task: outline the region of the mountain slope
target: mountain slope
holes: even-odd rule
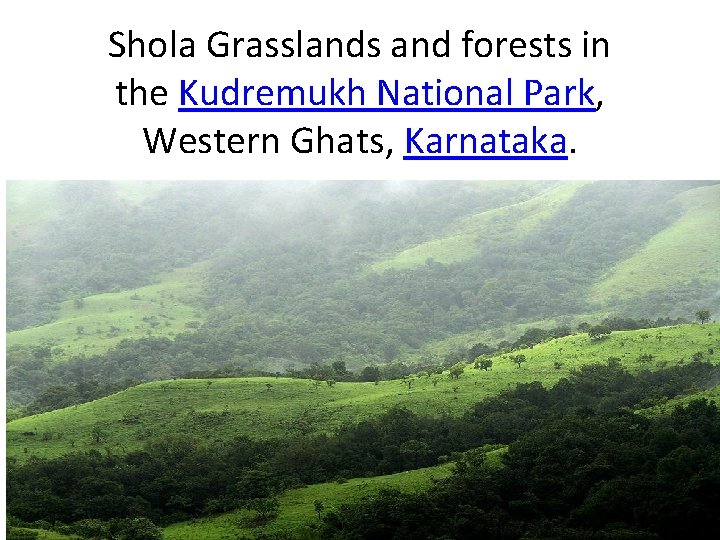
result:
[[[407,269],[424,265],[429,258],[436,262],[446,264],[463,261],[483,252],[483,248],[488,245],[496,245],[516,239],[541,226],[542,222],[550,217],[561,207],[566,204],[582,183],[566,182],[551,187],[547,190],[527,200],[510,205],[492,209],[460,220],[449,235],[414,246],[383,260],[374,263],[370,268],[374,271],[381,271],[389,269]]]
[[[199,264],[191,267],[178,270],[161,276],[158,283],[121,292],[103,293],[62,302],[56,320],[47,324],[14,331],[7,334],[7,346],[50,347],[53,360],[65,360],[73,356],[99,354],[118,344],[122,339],[136,339],[149,336],[171,336],[188,331],[188,324],[199,325],[206,315],[202,303],[204,268]]]
[[[261,531],[270,534],[276,532],[299,531],[318,520],[314,505],[315,500],[322,501],[325,508],[330,509],[363,497],[373,495],[381,489],[396,489],[401,491],[418,492],[426,490],[431,486],[434,480],[439,480],[450,475],[452,468],[451,464],[374,477],[353,479],[342,483],[336,482],[310,485],[306,487],[289,490],[278,497],[280,505],[278,518],[263,527],[252,526],[252,512],[248,510],[240,510],[224,514],[171,525],[164,530],[164,540],[193,540],[199,538],[206,540],[224,540],[235,539],[241,534],[256,534]]]
[[[611,303],[619,298],[638,297],[653,291],[666,289],[674,285],[688,283],[694,280],[717,282],[720,276],[720,183],[711,186],[699,187],[679,194],[676,198],[682,205],[683,213],[674,223],[651,238],[640,250],[617,264],[607,272],[606,276],[593,287],[590,295],[593,300]]]
[[[524,325],[574,324],[608,315],[688,318],[699,309],[715,309],[720,278],[716,262],[718,185],[685,182],[279,183],[204,183],[150,184],[59,183],[24,186],[9,200],[8,221],[23,230],[23,241],[8,246],[8,374],[10,400],[23,405],[54,382],[67,383],[85,372],[89,378],[130,378],[145,380],[184,376],[188,371],[223,368],[279,371],[341,360],[351,369],[442,353],[474,337],[516,335]],[[137,346],[118,343],[130,337]],[[84,364],[77,355],[91,357]]]
[[[395,405],[402,405],[415,412],[436,416],[444,414],[460,415],[476,402],[523,382],[541,381],[549,386],[579,366],[618,357],[630,371],[689,362],[695,352],[700,352],[712,362],[720,352],[720,324],[705,324],[615,332],[600,342],[590,341],[585,333],[552,340],[511,354],[525,354],[527,361],[518,369],[507,354],[496,356],[491,371],[468,368],[458,380],[451,379],[448,374],[414,377],[410,391],[405,382],[397,380],[382,381],[377,384],[340,382],[332,387],[302,379],[266,378],[176,380],[143,384],[96,401],[12,421],[7,424],[7,455],[23,460],[33,456],[52,457],[79,450],[106,449],[114,453],[122,453],[139,448],[147,441],[163,434],[180,433],[206,440],[228,440],[240,434],[262,439],[303,433],[328,432],[343,424],[383,413]],[[653,356],[648,360],[640,359],[643,354]]]

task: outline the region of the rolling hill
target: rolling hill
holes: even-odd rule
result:
[[[7,455],[23,461],[34,456],[52,457],[75,451],[102,449],[115,453],[123,453],[140,448],[150,439],[164,434],[181,433],[204,440],[223,441],[242,434],[255,438],[270,438],[319,432],[331,432],[340,425],[383,413],[395,405],[402,405],[415,412],[437,416],[445,414],[457,416],[468,410],[472,404],[523,382],[541,381],[549,386],[579,366],[616,357],[630,370],[664,367],[692,361],[692,354],[699,352],[712,362],[720,350],[720,324],[695,324],[631,331],[619,331],[600,341],[591,341],[585,333],[548,341],[511,354],[525,354],[527,361],[518,369],[507,353],[494,357],[492,369],[488,371],[468,367],[459,379],[452,379],[447,375],[415,376],[409,390],[406,381],[394,380],[366,383],[337,382],[332,388],[325,384],[315,385],[310,380],[285,378],[189,379],[146,383],[98,400],[15,420],[7,424]],[[641,355],[652,355],[642,360]]]
[[[371,265],[371,270],[378,272],[390,269],[407,269],[424,265],[429,258],[438,263],[448,264],[469,259],[482,254],[485,248],[502,244],[523,237],[539,227],[567,202],[582,184],[577,182],[567,182],[549,188],[545,191],[531,198],[521,202],[496,208],[461,219],[447,235],[409,248]]]
[[[592,288],[591,298],[610,306],[623,298],[639,297],[653,291],[666,290],[674,285],[690,283],[694,280],[705,282],[716,282],[720,271],[720,184],[698,188],[681,193],[676,198],[683,208],[683,213],[674,223],[650,239],[641,249],[617,264]]]
[[[67,300],[61,303],[56,320],[44,325],[14,331],[7,334],[7,346],[51,347],[53,359],[61,361],[74,356],[103,353],[125,339],[136,339],[149,336],[171,336],[188,331],[189,325],[198,327],[206,315],[202,300],[203,267],[199,264],[192,267],[177,270],[161,276],[158,283],[124,291],[91,295],[78,300]]]
[[[228,540],[235,539],[241,534],[276,533],[292,530],[298,532],[317,521],[317,516],[314,506],[314,501],[322,501],[324,506],[329,509],[375,493],[382,488],[417,492],[425,490],[432,485],[433,480],[445,478],[450,474],[453,465],[447,464],[434,467],[369,478],[353,479],[341,483],[335,482],[312,485],[287,491],[278,498],[280,505],[278,518],[265,525],[258,526],[252,524],[253,511],[244,509],[220,515],[174,524],[165,528],[163,537],[167,540],[192,540],[198,538],[209,540]]]
[[[79,356],[101,355],[125,339],[191,336],[193,363],[199,369],[229,365],[273,372],[341,359],[352,368],[400,360],[413,361],[476,340],[511,339],[529,325],[574,324],[612,314],[639,317],[689,317],[695,310],[716,305],[719,278],[717,218],[720,213],[720,191],[716,183],[489,182],[485,183],[372,184],[84,183],[8,183],[8,347],[26,349],[9,355],[14,382],[31,381],[26,372],[40,356],[46,368]],[[28,387],[9,395],[23,403],[37,390]],[[169,371],[163,368],[140,375],[147,380]],[[56,370],[51,377],[67,378]]]
[[[714,432],[708,427],[717,410],[692,399],[720,400],[718,298],[720,287],[720,184],[697,182],[178,183],[10,182],[7,194],[7,404],[15,418],[6,425],[8,491],[16,537],[66,538],[65,532],[104,537],[115,527],[144,528],[149,537],[171,539],[316,538],[321,527],[333,529],[384,488],[395,488],[422,503],[426,496],[443,502],[445,484],[471,492],[476,482],[454,476],[452,462],[468,451],[456,468],[509,478],[538,459],[539,489],[554,478],[542,466],[557,453],[559,466],[632,438],[632,451],[658,461],[658,472],[642,478],[656,487],[669,480],[664,471],[687,474],[710,454],[688,456]],[[611,452],[587,467],[576,466],[581,491],[588,489],[587,516],[603,517],[603,482],[635,482],[638,476]],[[521,490],[495,509],[496,517],[507,511],[519,527],[541,524],[523,509],[539,508],[548,497]],[[493,345],[492,367],[456,366],[479,341]],[[279,504],[277,518],[263,522],[242,505],[259,497]],[[606,318],[619,329],[598,340],[570,329]],[[322,523],[319,514],[349,504],[350,510]],[[686,323],[707,309],[708,324]],[[477,492],[464,500],[472,506],[497,504],[476,501]],[[632,437],[632,429],[645,430],[653,437]],[[491,468],[472,458],[483,451]]]

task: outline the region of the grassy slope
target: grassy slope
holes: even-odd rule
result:
[[[171,525],[165,529],[165,540],[189,540],[199,538],[206,540],[234,540],[241,534],[251,534],[261,532],[273,532],[291,529],[296,531],[318,520],[313,506],[315,500],[321,500],[328,510],[341,504],[377,493],[382,488],[392,488],[404,491],[420,491],[428,489],[434,479],[447,477],[452,472],[452,463],[439,466],[376,477],[352,479],[344,483],[330,482],[289,490],[278,497],[280,508],[278,518],[263,526],[252,528],[247,526],[253,512],[244,509],[220,515]]]
[[[428,361],[433,360],[437,363],[442,361],[446,354],[460,350],[466,350],[475,344],[481,342],[492,344],[506,340],[512,343],[527,330],[533,328],[551,329],[563,325],[574,327],[583,322],[593,324],[607,316],[611,315],[611,312],[593,312],[595,313],[576,316],[565,316],[554,319],[545,319],[529,322],[508,324],[483,330],[455,334],[447,338],[430,342],[424,345],[416,351],[411,351],[403,354],[398,360],[410,364],[416,364],[427,365]]]
[[[317,517],[314,507],[314,501],[319,500],[323,502],[326,511],[346,503],[376,494],[380,489],[389,488],[410,492],[417,492],[427,490],[435,480],[449,476],[454,468],[452,463],[442,465],[369,478],[356,478],[343,483],[332,482],[312,485],[301,488],[289,490],[278,497],[280,508],[278,518],[265,525],[253,528],[246,526],[253,513],[244,509],[219,515],[171,525],[165,529],[165,540],[189,540],[199,538],[206,540],[235,540],[240,534],[250,535],[262,532],[269,533],[290,530],[297,531],[317,523]],[[492,467],[500,467],[504,448],[489,450],[486,454],[487,464]]]
[[[677,198],[686,210],[684,214],[669,227],[653,237],[646,245],[632,256],[616,265],[592,290],[592,300],[607,301],[613,297],[628,298],[637,297],[654,290],[663,289],[676,284],[685,283],[694,279],[719,281],[720,277],[720,184],[692,189],[680,194]]]
[[[198,264],[191,267],[177,270],[167,274],[156,284],[122,292],[97,294],[85,298],[83,307],[75,308],[72,300],[63,302],[56,320],[48,324],[7,333],[7,346],[49,344],[58,349],[53,356],[57,359],[67,358],[73,355],[102,353],[123,339],[141,338],[149,335],[168,336],[187,330],[186,323],[203,319],[205,314],[200,301],[202,292],[203,264]],[[83,326],[83,334],[78,333],[78,326]],[[114,333],[111,327],[118,328]]]
[[[676,406],[680,405],[685,406],[691,401],[696,399],[703,398],[720,405],[720,381],[715,380],[707,383],[715,385],[705,390],[699,390],[691,395],[681,396],[668,400],[658,405],[640,411],[638,413],[650,415],[669,414]]]
[[[241,534],[271,533],[290,530],[295,531],[312,526],[317,520],[314,504],[316,500],[322,501],[327,511],[342,504],[373,495],[385,487],[410,492],[426,491],[434,481],[449,476],[454,468],[452,462],[442,465],[370,478],[355,478],[344,483],[330,482],[322,484],[315,484],[302,488],[288,490],[278,497],[280,511],[277,519],[261,527],[247,527],[252,512],[245,510],[238,510],[215,516],[174,524],[165,528],[165,540],[188,540],[199,538],[210,540],[233,540]],[[501,467],[501,457],[506,448],[498,448],[488,451],[485,455],[489,467]]]
[[[496,356],[492,370],[488,372],[468,368],[458,381],[450,380],[449,376],[418,377],[410,392],[401,381],[383,381],[376,385],[372,383],[337,383],[332,389],[324,385],[316,389],[308,380],[260,378],[201,380],[181,380],[147,383],[96,401],[16,420],[7,424],[7,453],[22,460],[31,456],[57,456],[71,451],[95,448],[123,452],[142,447],[145,441],[154,436],[172,433],[182,433],[208,440],[227,440],[240,434],[263,438],[278,437],[299,432],[304,427],[309,431],[330,431],[341,424],[379,414],[398,403],[420,413],[434,415],[463,413],[475,402],[522,382],[540,380],[550,385],[582,364],[605,361],[610,356],[618,356],[629,369],[651,368],[662,362],[672,365],[680,361],[688,361],[693,353],[714,348],[716,352],[711,359],[720,354],[720,324],[691,325],[615,333],[601,342],[591,343],[584,334],[553,340],[519,352],[526,355],[528,361],[518,369],[506,355]],[[91,431],[97,426],[106,434],[106,440],[99,445],[92,443]],[[641,364],[637,357],[645,352],[656,356],[651,363]],[[554,369],[553,362],[559,359],[564,363],[561,369]]]
[[[405,269],[421,266],[430,258],[442,263],[451,263],[467,259],[481,253],[483,244],[500,242],[509,237],[516,238],[538,227],[539,223],[549,217],[571,198],[581,183],[564,182],[535,197],[523,202],[483,212],[460,221],[452,234],[411,247],[400,252],[371,266],[371,270],[380,271],[392,268]]]

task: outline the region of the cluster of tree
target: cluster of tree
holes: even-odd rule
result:
[[[60,302],[73,299],[76,307],[82,307],[82,297],[93,294],[135,288],[149,283],[160,273],[205,259],[229,241],[234,233],[233,227],[227,224],[237,220],[241,212],[244,186],[233,187],[218,183],[211,188],[198,189],[196,184],[175,183],[166,185],[162,192],[138,206],[122,198],[114,185],[108,182],[61,182],[46,186],[47,191],[52,190],[53,211],[46,221],[35,225],[29,238],[26,231],[22,241],[12,243],[7,253],[7,329],[11,330],[47,323],[54,319]]]
[[[63,534],[72,535],[73,538],[80,538],[94,540],[101,539],[124,540],[162,540],[163,536],[162,529],[145,517],[123,518],[116,518],[105,521],[97,519],[88,519],[80,520],[70,525],[60,525],[41,520],[31,523],[26,523],[11,516],[8,520],[8,529],[6,540],[34,540],[40,537],[40,529],[45,531],[50,530]]]
[[[138,384],[138,380],[128,379],[106,382],[93,379],[84,379],[77,382],[65,384],[57,384],[49,387],[43,391],[30,403],[24,409],[24,414],[29,415],[36,414],[98,399]]]
[[[472,362],[480,356],[490,356],[500,352],[508,352],[523,348],[531,348],[535,345],[549,340],[564,337],[576,333],[589,333],[593,336],[600,335],[607,335],[613,331],[628,330],[634,330],[686,324],[687,320],[683,318],[672,318],[666,317],[654,319],[645,318],[633,319],[635,318],[613,316],[604,318],[600,323],[593,325],[586,322],[579,324],[575,330],[570,325],[564,325],[548,329],[533,327],[528,329],[514,341],[502,341],[493,346],[483,342],[479,342],[469,348],[466,358]]]
[[[10,514],[26,522],[41,521],[70,523],[78,520],[146,517],[157,523],[174,522],[205,513],[215,513],[236,508],[250,500],[266,498],[287,488],[341,478],[378,475],[432,465],[452,454],[489,444],[505,444],[571,414],[591,415],[651,403],[689,391],[718,376],[718,367],[701,361],[656,372],[628,373],[615,361],[585,367],[548,390],[539,383],[522,384],[498,396],[479,403],[464,417],[425,417],[397,407],[382,415],[340,428],[334,435],[299,436],[278,441],[257,441],[242,437],[230,442],[217,443],[194,440],[178,434],[149,442],[145,449],[120,456],[95,451],[67,455],[54,459],[33,459],[21,464],[10,459],[7,470],[7,507]]]
[[[136,340],[125,340],[106,353],[89,357],[79,356],[64,362],[53,362],[50,346],[10,347],[7,356],[8,401],[15,406],[9,413],[11,418],[52,410],[100,398],[144,381],[172,378],[206,378],[268,376],[286,376],[316,380],[371,382],[404,378],[417,373],[441,373],[460,362],[473,361],[476,368],[488,370],[492,365],[490,356],[532,346],[548,340],[573,334],[573,329],[567,325],[549,329],[529,328],[513,342],[503,341],[491,346],[480,341],[465,351],[450,352],[440,361],[435,359],[413,364],[393,362],[367,366],[351,371],[344,360],[336,360],[330,363],[313,362],[307,366],[279,371],[270,371],[245,365],[227,365],[227,358],[209,357],[202,341],[198,342],[197,335],[192,333],[181,334],[174,339],[149,337]],[[603,319],[598,325],[580,324],[575,331],[586,332],[594,339],[599,339],[615,330],[633,330],[686,323],[685,319],[658,318],[654,320],[613,317]],[[523,355],[514,355],[514,361],[522,357],[518,365],[524,361]]]
[[[720,475],[720,412],[715,404],[696,399],[684,407],[678,406],[671,415],[649,418],[625,410],[599,414],[591,410],[579,410],[529,431],[510,444],[501,469],[484,466],[481,454],[471,452],[457,464],[454,474],[425,493],[404,493],[389,490],[362,502],[347,504],[324,514],[321,537],[329,539],[481,538],[496,539],[584,538],[593,539],[710,538],[720,536]]]
[[[249,248],[247,254],[268,255],[259,252],[264,244],[275,248],[284,243],[290,252],[288,273],[292,275],[297,265],[290,258],[294,256],[292,244],[298,240],[300,249],[307,250],[302,238],[317,237],[335,244],[348,242],[374,253],[397,249],[427,239],[456,217],[525,199],[543,189],[530,183],[487,186],[482,190],[447,183],[384,191],[378,183],[330,184],[279,183],[243,184],[229,182],[171,183],[147,192],[149,196],[139,205],[124,197],[117,185],[105,182],[64,182],[45,186],[51,209],[47,219],[22,232],[22,242],[9,243],[7,258],[7,325],[10,330],[46,323],[54,318],[59,302],[66,300],[80,300],[86,295],[147,285],[161,272],[188,265],[216,254],[221,249]],[[10,216],[16,209],[11,205],[8,210]]]
[[[174,186],[139,208],[105,196],[80,195],[85,205],[44,228],[43,236],[8,252],[8,327],[22,327],[21,318],[43,319],[30,295],[51,303],[99,291],[132,286],[149,281],[157,272],[213,255],[207,289],[210,319],[189,339],[188,350],[210,362],[191,369],[214,369],[231,359],[241,367],[277,371],[342,360],[351,368],[385,363],[426,343],[460,333],[511,323],[587,312],[587,290],[609,268],[665,226],[680,212],[672,197],[694,185],[685,183],[622,183],[585,185],[552,217],[524,235],[500,234],[477,237],[482,254],[449,265],[431,261],[414,268],[376,272],[360,271],[388,254],[443,235],[453,219],[528,198],[545,187],[536,184],[481,185],[427,184],[405,192],[377,195],[378,187],[359,184],[328,187],[199,185]],[[681,309],[674,297],[672,302],[654,299],[651,313]],[[697,283],[682,302],[695,302],[709,291]],[[637,312],[636,303],[628,303],[625,313]]]

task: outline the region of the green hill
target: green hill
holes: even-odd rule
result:
[[[70,300],[62,302],[56,319],[51,323],[6,333],[7,346],[51,347],[53,359],[63,360],[73,356],[98,354],[104,352],[124,339],[136,339],[149,336],[173,336],[180,332],[188,331],[188,322],[193,326],[201,323],[205,316],[205,310],[202,305],[204,270],[202,263],[163,275],[156,284],[120,292],[96,294],[85,297],[78,301]]]
[[[396,380],[367,383],[339,382],[332,387],[302,379],[278,378],[253,378],[163,381],[143,384],[95,401],[16,420],[7,423],[7,454],[23,461],[32,456],[53,457],[73,451],[100,449],[122,453],[139,448],[151,438],[164,434],[181,433],[207,440],[226,440],[241,434],[256,438],[272,438],[290,434],[329,432],[340,425],[380,414],[398,403],[416,412],[436,416],[444,414],[460,415],[476,402],[523,382],[540,381],[550,386],[571,370],[587,363],[604,362],[610,357],[618,357],[629,370],[675,365],[691,361],[692,355],[699,352],[709,359],[720,353],[720,324],[698,324],[631,331],[619,331],[600,341],[591,341],[585,333],[548,341],[511,354],[525,354],[527,361],[518,369],[507,354],[497,355],[490,372],[468,367],[459,379],[452,379],[447,375],[415,376],[409,390],[405,382]]]
[[[378,272],[392,268],[397,269],[406,269],[424,265],[429,258],[437,262],[447,264],[470,259],[483,252],[486,247],[495,246],[511,240],[515,241],[542,226],[542,222],[550,217],[568,201],[582,184],[578,182],[566,182],[549,188],[545,191],[525,201],[485,211],[459,220],[449,235],[410,247],[390,257],[372,264],[371,269]]]
[[[278,517],[267,524],[252,525],[253,512],[246,509],[171,525],[165,528],[163,537],[167,540],[192,540],[198,538],[205,540],[232,540],[243,534],[250,535],[261,533],[279,533],[291,530],[295,532],[310,528],[317,523],[317,514],[314,505],[315,501],[322,501],[325,511],[331,510],[345,504],[374,495],[381,489],[394,489],[399,491],[420,492],[427,490],[435,481],[448,477],[455,467],[451,462],[442,465],[392,474],[311,485],[286,491],[278,496],[279,508]],[[502,454],[507,450],[503,448],[488,448],[484,453],[487,467],[500,467]]]
[[[372,365],[445,356],[476,341],[512,340],[528,326],[546,327],[598,320],[607,315],[688,318],[697,310],[712,308],[720,281],[717,265],[718,184],[682,182],[556,182],[320,183],[83,183],[61,182],[8,185],[8,231],[20,231],[7,250],[8,393],[11,405],[27,405],[50,385],[74,383],[78,377],[100,380],[152,380],[184,376],[187,372],[225,368],[278,372],[342,360],[353,371]],[[138,345],[119,345],[126,338]],[[94,359],[83,364],[79,355]]]
[[[676,284],[685,284],[695,280],[717,282],[720,275],[720,185],[701,187],[681,193],[675,198],[682,204],[683,214],[671,225],[653,237],[638,251],[609,270],[605,277],[592,288],[591,299],[607,303],[624,298],[638,297],[653,291],[664,290]]]
[[[353,479],[340,483],[336,482],[316,484],[301,488],[289,490],[277,497],[280,504],[278,518],[264,526],[252,526],[251,521],[254,512],[244,509],[224,514],[171,525],[164,529],[165,540],[191,540],[199,538],[206,540],[232,540],[243,534],[271,533],[291,530],[298,531],[318,521],[313,501],[321,500],[327,510],[351,501],[377,493],[382,488],[391,488],[403,491],[423,491],[431,486],[433,480],[447,477],[452,472],[452,464],[439,466],[376,477]]]

